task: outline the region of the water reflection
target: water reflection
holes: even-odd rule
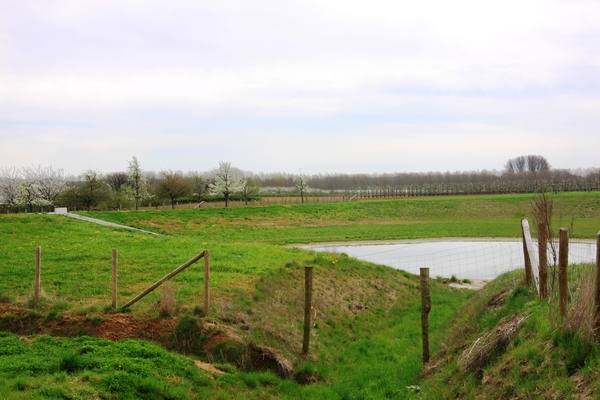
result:
[[[344,253],[355,258],[404,270],[417,275],[420,268],[429,267],[431,277],[441,276],[449,278],[453,275],[461,279],[480,279],[493,278],[507,271],[523,268],[523,246],[521,241],[508,239],[488,241],[480,240],[449,240],[433,241],[407,241],[379,244],[370,243],[319,244],[296,246],[302,248],[317,251]],[[595,244],[588,242],[579,242],[571,241],[569,249],[569,263],[595,262]]]

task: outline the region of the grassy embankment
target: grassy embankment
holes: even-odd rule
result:
[[[46,297],[41,308],[7,322],[13,326],[27,319],[61,319],[63,309],[86,318],[89,323],[79,333],[102,321],[110,296],[110,248],[117,247],[120,253],[119,297],[124,301],[204,248],[211,249],[213,299],[211,313],[216,324],[212,331],[226,331],[230,339],[213,349],[200,348],[195,353],[203,358],[221,363],[230,373],[213,381],[196,371],[178,373],[161,367],[162,350],[152,347],[151,356],[138,355],[133,349],[141,344],[130,340],[111,350],[111,358],[98,349],[116,346],[100,339],[46,339],[28,345],[23,342],[3,355],[0,385],[15,395],[26,398],[51,387],[58,393],[89,396],[85,393],[137,397],[147,393],[178,393],[172,397],[226,396],[297,396],[329,398],[398,397],[412,396],[405,387],[416,383],[420,366],[418,281],[410,275],[335,255],[321,255],[280,246],[288,243],[440,237],[449,236],[478,237],[514,237],[519,235],[518,221],[529,212],[530,196],[501,196],[412,199],[329,204],[149,212],[96,213],[92,216],[167,234],[159,237],[95,226],[58,216],[9,215],[0,217],[1,246],[0,295],[3,300],[28,304],[33,278],[33,248],[43,246],[42,282]],[[252,340],[274,347],[294,361],[297,371],[322,382],[306,386],[265,373],[239,372],[237,343]],[[575,236],[593,237],[600,210],[598,193],[560,195],[557,209],[568,223],[574,215]],[[307,360],[298,357],[301,333],[302,265],[315,264],[315,304],[320,311],[312,339],[312,355]],[[451,315],[470,295],[438,285],[434,287],[434,310],[431,316],[434,350]],[[202,285],[202,269],[194,267],[174,279],[177,290],[177,315],[193,314]],[[156,316],[159,294],[154,294],[133,307],[135,315]],[[60,365],[71,356],[83,364],[72,371]],[[197,339],[206,340],[209,333],[204,326]],[[63,349],[73,347],[79,354],[65,354]],[[12,334],[1,339],[17,344]],[[135,367],[141,357],[145,367]],[[185,364],[185,359],[170,355]],[[78,344],[90,340],[94,344]],[[11,357],[18,355],[18,364]]]
[[[442,349],[433,357],[429,366],[425,368],[417,397],[424,399],[441,399],[458,398],[473,399],[486,398],[501,399],[505,398],[584,399],[600,398],[600,346],[592,328],[592,301],[595,270],[595,265],[570,265],[569,280],[570,292],[568,314],[563,318],[558,314],[557,292],[553,294],[551,301],[540,300],[534,290],[522,284],[521,271],[505,274],[484,288],[456,315],[451,333],[443,340]]]

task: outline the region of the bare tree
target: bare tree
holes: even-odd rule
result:
[[[169,198],[173,209],[175,208],[175,199],[188,195],[192,193],[192,187],[189,181],[184,178],[181,174],[169,170],[167,171],[161,171],[160,174],[162,178],[158,183],[158,187],[157,190],[158,194]]]
[[[18,169],[14,167],[2,167],[0,170],[0,193],[9,208],[16,208],[19,203],[19,199],[22,183],[22,178]]]
[[[129,177],[127,173],[123,172],[113,172],[115,173],[110,173],[105,176],[105,180],[107,184],[111,187],[111,189],[117,193],[121,193],[121,186],[128,184]]]
[[[198,203],[200,202],[202,198],[209,194],[209,183],[207,179],[203,176],[202,176],[197,173],[193,173],[189,178],[192,186],[193,195]]]
[[[505,167],[506,171],[511,172],[517,174],[524,174],[529,173],[533,176],[537,176],[538,172],[549,171],[550,169],[550,165],[545,157],[538,155],[529,155],[525,156],[520,156],[516,158],[508,160]]]
[[[526,155],[527,161],[527,165],[528,171],[532,173],[533,175],[537,175],[539,172],[548,171],[550,170],[550,166],[546,158],[540,155]]]
[[[104,179],[111,189],[112,191],[112,198],[113,206],[117,206],[119,210],[122,208],[123,204],[128,202],[127,196],[128,188],[127,184],[129,179],[128,173],[122,172],[115,172],[106,175]]]
[[[225,198],[225,206],[228,207],[228,204],[230,195],[240,192],[244,184],[242,173],[238,170],[231,167],[231,163],[227,162],[220,162],[219,167],[215,173],[213,181],[210,185],[210,191],[214,194],[222,194]]]
[[[127,170],[129,179],[128,180],[128,191],[130,195],[135,201],[135,210],[138,210],[139,202],[145,198],[149,196],[147,189],[146,183],[146,179],[141,168],[137,158],[133,156],[132,160],[127,162],[129,163]]]
[[[304,194],[308,189],[307,179],[303,176],[302,175],[298,175],[294,180],[294,184],[295,190],[299,192],[301,196],[301,202],[304,203]]]
[[[88,211],[91,211],[93,207],[97,206],[108,197],[110,188],[108,184],[102,179],[101,175],[98,171],[89,169],[90,170],[85,171],[83,175],[85,180],[83,185],[77,188],[76,193],[77,198],[85,205]]]
[[[509,159],[507,162],[505,167],[507,171],[512,172],[516,174],[523,174],[526,172],[527,168],[527,160],[525,156],[520,156],[518,157],[513,159]]]

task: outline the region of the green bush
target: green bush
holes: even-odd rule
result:
[[[198,355],[203,353],[202,345],[206,337],[199,326],[197,318],[189,315],[183,315],[179,320],[175,328],[173,344],[177,350],[185,353]]]

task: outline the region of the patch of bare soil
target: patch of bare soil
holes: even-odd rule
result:
[[[102,317],[102,321],[97,328],[97,336],[103,338],[115,341],[127,338],[153,340],[157,340],[165,336],[171,332],[176,323],[175,318],[165,318],[145,320],[138,319],[134,319],[132,315],[124,314],[107,314]]]
[[[198,368],[204,371],[210,372],[216,375],[224,375],[227,373],[215,367],[211,364],[206,363],[196,360],[195,359],[194,363]]]
[[[509,293],[509,291],[510,290],[506,289],[499,292],[492,297],[484,306],[484,312],[486,312],[499,308],[503,306]]]
[[[224,342],[232,338],[231,335],[224,331],[220,331],[213,334],[207,339],[203,346],[206,351],[209,351],[213,349],[218,343]]]

